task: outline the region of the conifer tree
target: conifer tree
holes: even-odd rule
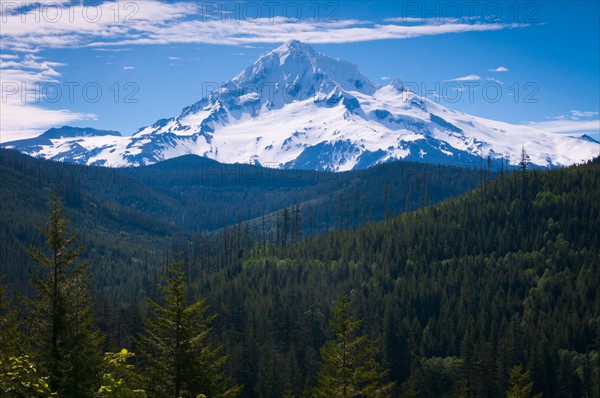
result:
[[[6,287],[0,284],[0,360],[7,359],[10,355],[14,355],[18,353],[19,338],[18,327],[18,316],[14,307],[10,306],[6,296]]]
[[[530,372],[524,370],[522,365],[517,365],[510,368],[509,371],[509,388],[506,393],[506,398],[530,398],[533,388],[533,384],[530,379]],[[534,396],[534,398],[541,398],[542,394],[541,393]]]
[[[302,220],[300,206],[298,203],[293,206],[293,222],[292,239],[292,243],[297,243],[301,241],[302,235]]]
[[[221,369],[227,358],[221,354],[221,347],[214,347],[209,341],[210,325],[215,316],[207,315],[208,307],[204,298],[186,306],[185,285],[185,278],[183,270],[183,261],[174,261],[167,271],[168,273],[161,288],[163,295],[163,305],[148,298],[151,314],[146,321],[146,329],[139,339],[140,347],[139,351],[144,360],[147,379],[147,391],[150,396],[165,398],[195,398],[201,394],[211,397],[232,397],[237,395],[241,388],[239,386],[229,387],[229,381],[223,374]]]
[[[520,170],[524,173],[528,168],[530,164],[530,157],[527,153],[525,149],[524,145],[522,145],[521,155],[520,157],[519,166]]]
[[[519,164],[519,168],[521,171],[520,190],[521,200],[523,200],[525,196],[526,189],[527,183],[527,176],[526,172],[530,164],[530,157],[527,153],[523,144]]]
[[[62,397],[74,397],[89,396],[97,386],[100,355],[101,336],[95,325],[87,286],[88,282],[87,263],[78,260],[81,248],[75,247],[76,235],[68,236],[68,221],[64,213],[64,206],[58,196],[51,196],[49,223],[47,229],[38,229],[47,240],[48,254],[36,247],[30,247],[29,254],[38,267],[31,280],[36,290],[34,298],[25,300],[28,311],[29,337],[28,341],[35,363],[40,366],[44,374],[48,374],[50,388]]]
[[[333,316],[330,326],[335,335],[334,339],[326,342],[321,351],[322,366],[317,375],[317,385],[313,393],[314,397],[325,398],[339,398],[364,397],[375,398],[391,396],[394,383],[387,383],[386,380],[388,372],[378,361],[379,354],[378,343],[368,339],[368,335],[359,335],[359,329],[362,321],[354,319],[351,313],[351,304],[347,295],[342,294],[337,299],[332,310]]]

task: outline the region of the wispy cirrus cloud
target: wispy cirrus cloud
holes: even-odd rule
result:
[[[592,132],[600,132],[600,120],[576,120],[562,119],[560,120],[556,120],[541,122],[530,122],[526,124],[529,126],[534,127],[545,131],[557,133],[569,133]]]
[[[481,17],[476,15],[466,16],[458,16],[442,15],[445,13],[441,12],[439,13],[429,14],[418,17],[411,16],[389,17],[384,19],[385,22],[404,24],[418,24],[437,25],[451,23],[449,24],[466,23],[470,23],[480,21]],[[492,22],[498,22],[500,18],[498,18]]]
[[[503,86],[504,82],[496,78],[492,77],[487,77],[486,80],[495,82],[496,83]]]
[[[47,109],[39,105],[41,92],[39,84],[50,83],[58,83],[60,75],[57,69],[65,64],[46,61],[39,57],[32,54],[27,54],[21,57],[13,54],[0,54],[0,74],[2,82],[0,92],[0,105],[2,116],[0,120],[0,143],[37,136],[50,126],[63,124],[78,120],[87,120],[94,119],[98,116],[91,114],[84,114],[64,109]]]
[[[480,76],[472,74],[471,74],[469,75],[468,75],[451,79],[447,80],[448,81],[478,81],[482,79]]]
[[[0,0],[0,12],[7,12],[18,11],[17,12],[26,10],[28,7],[37,6],[37,7],[42,6],[42,7],[51,6],[55,7],[58,6],[65,6],[69,4],[72,0]]]
[[[94,6],[93,11],[82,5],[69,5],[68,12],[59,4],[50,2],[45,7],[54,11],[47,11],[52,17],[41,17],[36,21],[34,15],[20,13],[14,9],[5,7],[1,16],[6,49],[36,51],[45,48],[98,46],[99,47],[144,44],[197,43],[232,45],[247,45],[284,42],[293,38],[311,43],[342,43],[392,39],[403,39],[426,36],[468,32],[477,32],[521,28],[530,25],[513,23],[458,23],[446,22],[430,24],[423,20],[421,24],[407,26],[399,24],[396,18],[387,19],[385,24],[351,19],[326,22],[311,20],[292,20],[282,17],[247,19],[237,19],[209,18],[204,14],[201,3],[187,2],[167,2],[146,0],[142,2],[105,2]],[[416,23],[420,22],[412,18],[409,22]]]
[[[385,22],[400,23],[424,23],[426,20],[426,18],[410,17],[391,17],[389,18],[385,18],[384,20]]]
[[[25,51],[37,51],[47,48],[71,48],[84,47],[90,43],[99,40],[113,40],[139,37],[150,34],[153,29],[173,23],[196,13],[198,9],[197,5],[191,2],[172,3],[150,0],[139,2],[120,1],[88,5],[66,5],[60,2],[49,2],[45,5],[36,5],[40,1],[31,1],[33,9],[14,8],[22,2],[3,0],[0,15],[2,22],[3,46],[4,50]]]
[[[587,118],[591,118],[600,114],[600,112],[594,111],[589,111],[571,110],[570,113],[571,118],[578,120],[578,119]]]
[[[80,113],[65,109],[61,109],[57,110],[44,108],[37,105],[11,101],[7,103],[2,104],[2,118],[0,122],[0,143],[4,143],[38,136],[50,127],[68,124],[74,121],[83,120],[96,120],[98,115]]]
[[[102,52],[119,52],[130,51],[130,49],[128,48],[95,48],[92,50]]]
[[[420,37],[455,33],[488,31],[518,28],[526,26],[522,24],[453,24],[406,26],[391,24],[379,24],[367,25],[363,22],[353,20],[341,21],[329,24],[320,24],[312,22],[303,22],[289,23],[283,18],[279,17],[272,19],[263,19],[250,22],[242,21],[235,23],[224,23],[220,21],[182,21],[164,26],[157,26],[150,32],[112,41],[100,41],[89,43],[89,46],[158,44],[186,43],[203,44],[238,45],[279,43],[294,39],[314,44],[365,42],[370,41],[396,39],[406,39]]]
[[[1,4],[6,7],[9,5],[16,8],[20,8],[25,6],[39,4],[44,5],[48,4],[55,5],[59,4],[63,5],[65,4],[69,4],[71,0],[20,0],[16,1],[8,0],[1,0],[0,3]]]
[[[540,122],[528,122],[527,125],[533,127],[550,132],[559,133],[569,133],[573,134],[588,133],[593,133],[597,138],[600,133],[600,119],[598,118],[599,112],[595,111],[591,111],[571,110],[569,114],[563,115],[555,116],[546,121]]]

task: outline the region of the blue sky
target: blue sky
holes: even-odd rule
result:
[[[308,42],[318,51],[353,62],[367,76],[382,86],[396,76],[418,93],[460,111],[517,124],[532,124],[545,130],[568,134],[586,132],[599,137],[600,83],[600,10],[598,1],[565,2],[553,1],[522,2],[468,1],[435,2],[409,1],[325,1],[321,2],[275,1],[234,2],[171,1],[71,2],[64,0],[0,0],[1,46],[0,79],[2,83],[0,138],[2,142],[39,135],[45,129],[66,124],[116,130],[128,135],[158,119],[177,115],[183,107],[200,99],[206,86],[225,82],[262,55],[291,38]]]

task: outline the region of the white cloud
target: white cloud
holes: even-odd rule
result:
[[[596,135],[600,134],[600,119],[598,119],[599,112],[595,111],[589,111],[571,110],[568,115],[561,115],[549,118],[550,120],[542,122],[530,122],[526,125],[543,130],[556,133],[570,133],[574,134],[585,133],[593,133]]]
[[[53,7],[64,6],[70,3],[71,0],[0,0],[0,13],[11,13],[18,12],[25,7],[37,6],[48,7],[48,8]]]
[[[475,15],[471,16],[456,17],[437,15],[433,16],[429,15],[425,15],[421,17],[395,17],[385,18],[384,21],[388,22],[404,24],[440,24],[451,23],[455,24],[457,23],[472,22],[481,18]]]
[[[476,81],[481,80],[481,78],[480,76],[471,74],[472,75],[469,75],[452,79],[446,80],[449,81]]]
[[[542,122],[528,122],[528,126],[537,128],[545,131],[557,133],[565,133],[600,132],[600,120],[589,120],[583,121],[579,120],[559,119],[555,120]]]
[[[133,70],[136,68],[133,66],[125,66],[124,65],[123,70]]]
[[[196,13],[198,6],[191,2],[169,3],[151,0],[139,2],[118,1],[84,6],[71,4],[67,6],[56,5],[38,6],[26,13],[12,12],[3,12],[2,19],[3,46],[10,49],[25,51],[38,51],[44,48],[81,47],[97,40],[111,40],[138,37],[151,34],[153,29],[163,26]],[[39,3],[34,0],[30,3]],[[20,0],[13,3],[19,4]],[[2,7],[6,11],[8,7]]]
[[[56,110],[46,109],[35,105],[10,101],[1,105],[2,109],[2,117],[0,121],[0,143],[35,137],[39,135],[49,128],[70,123],[74,121],[85,120],[93,120],[97,119],[97,115],[79,113],[64,109]]]
[[[93,51],[108,52],[119,52],[128,51],[131,49],[127,48],[94,48]]]
[[[589,111],[588,111],[571,110],[571,117],[574,119],[591,118],[600,114],[599,112]]]
[[[384,76],[380,78],[382,79],[380,80],[391,80],[391,77],[386,76]]]
[[[224,23],[220,21],[182,21],[172,24],[153,27],[151,34],[142,34],[110,42],[101,41],[90,43],[90,46],[149,44],[190,43],[197,43],[231,45],[242,45],[264,43],[279,43],[294,39],[315,44],[360,42],[391,39],[405,39],[426,36],[478,31],[489,31],[523,27],[528,25],[516,24],[447,24],[435,25],[403,26],[392,24],[375,24],[368,27],[360,21],[340,21],[336,23],[322,24],[305,21],[294,23],[288,23],[284,18],[275,18],[251,21],[240,21],[236,23]]]
[[[505,72],[509,71],[509,69],[503,66],[500,66],[496,68],[492,68],[488,69],[488,71],[495,72]]]
[[[400,23],[424,23],[427,21],[426,18],[410,17],[390,17],[392,18],[388,18],[384,19],[385,22]]]
[[[500,80],[493,77],[487,77],[486,80],[492,81],[496,83],[501,85],[505,83],[504,82]]]
[[[168,59],[171,60],[179,60],[183,59],[181,57],[169,56]]]
[[[68,4],[71,0],[61,0],[63,1],[55,0],[1,0],[0,3],[4,8],[2,9],[6,9],[13,5],[20,7],[28,5],[40,4],[51,5],[61,5]]]
[[[64,64],[46,61],[39,57],[28,53],[23,57],[9,57],[10,61],[1,61],[0,66],[0,81],[1,85],[0,94],[0,104],[2,115],[0,119],[0,143],[37,136],[45,130],[54,126],[78,120],[89,120],[97,117],[91,114],[84,114],[64,109],[46,109],[39,105],[43,100],[42,84],[58,83],[59,73],[56,69]]]
[[[39,57],[32,54],[27,54],[21,59],[18,57],[11,60],[0,63],[1,77],[2,82],[15,83],[19,84],[23,83],[32,84],[38,82],[56,82],[56,78],[61,75],[56,70],[57,67],[64,66],[64,64],[53,62],[44,61]],[[2,89],[6,88],[3,84]]]
[[[124,0],[116,2],[105,2],[95,7],[76,5],[69,5],[68,11],[63,7],[54,7],[58,10],[65,9],[59,19],[54,16],[42,18],[36,22],[31,15],[25,14],[27,21],[23,24],[23,15],[16,13],[3,14],[3,37],[6,48],[16,50],[38,51],[45,48],[96,46],[102,48],[132,44],[198,43],[232,45],[254,45],[262,43],[278,43],[293,39],[314,43],[341,43],[391,39],[400,39],[454,33],[510,29],[528,26],[527,24],[479,23],[447,23],[404,26],[390,22],[382,24],[356,20],[340,20],[328,23],[322,23],[308,19],[292,23],[282,17],[245,20],[234,19],[223,21],[219,19],[209,19],[201,17],[202,10],[197,2],[166,2],[156,1],[130,2]]]

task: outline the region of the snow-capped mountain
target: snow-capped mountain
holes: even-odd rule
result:
[[[383,162],[401,159],[440,163],[479,164],[479,156],[497,158],[508,157],[511,164],[518,164],[522,144],[526,149],[533,164],[544,167],[573,164],[599,156],[600,144],[586,136],[575,137],[549,133],[529,127],[488,120],[452,110],[409,91],[397,79],[382,88],[360,73],[356,65],[318,53],[306,43],[290,41],[263,56],[228,82],[196,103],[183,109],[180,115],[159,121],[128,136],[85,129],[79,132],[71,128],[52,129],[37,138],[7,143],[3,145],[35,156],[76,163],[117,167],[144,165],[187,154],[195,154],[225,163],[251,163],[271,167],[342,171],[366,167]]]

